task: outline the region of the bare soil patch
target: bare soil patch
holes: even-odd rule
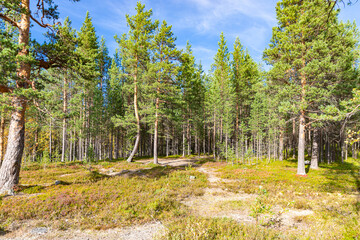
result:
[[[284,229],[289,229],[294,227],[299,228],[308,228],[307,224],[299,220],[299,218],[313,214],[314,212],[310,210],[302,210],[286,208],[286,209],[276,206],[272,207],[271,213],[263,214],[257,218],[251,216],[253,211],[252,208],[256,203],[258,195],[256,194],[238,193],[234,193],[220,187],[221,183],[230,182],[235,182],[240,180],[235,180],[221,179],[212,168],[202,166],[196,170],[206,174],[210,183],[210,187],[205,189],[204,188],[205,194],[201,196],[197,196],[185,199],[181,202],[190,208],[192,214],[203,217],[224,217],[231,218],[241,223],[257,224]]]
[[[103,230],[75,230],[71,229],[67,230],[58,230],[46,227],[36,227],[35,222],[30,222],[25,223],[15,231],[13,231],[5,236],[0,236],[0,239],[17,240],[50,240],[54,239],[65,240],[111,240],[115,239],[124,240],[150,240],[155,238],[165,233],[165,227],[162,223],[158,222],[154,222],[141,225],[134,226],[123,228],[118,228]]]

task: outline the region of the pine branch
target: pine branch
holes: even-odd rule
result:
[[[30,18],[35,22],[41,27],[46,28],[46,27],[50,29],[52,29],[52,25],[48,24],[43,24],[45,23],[40,22],[31,15],[30,14]]]
[[[5,15],[1,13],[0,14],[0,18],[6,21],[12,25],[13,26],[17,28],[20,28],[18,23],[12,19]]]

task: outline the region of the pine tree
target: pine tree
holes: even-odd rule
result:
[[[71,21],[67,17],[64,22],[63,26],[58,27],[58,34],[59,36],[55,46],[56,50],[56,54],[63,56],[67,56],[67,59],[62,60],[64,61],[61,71],[62,71],[63,79],[62,89],[63,89],[62,97],[63,101],[63,109],[62,107],[63,114],[62,119],[63,123],[62,132],[62,146],[61,161],[64,162],[65,160],[66,145],[67,139],[67,121],[68,117],[69,89],[69,78],[74,76],[72,67],[75,63],[76,56],[74,55],[77,43],[76,34],[75,30],[71,28]]]
[[[176,38],[174,37],[170,25],[169,27],[165,21],[163,21],[152,41],[152,60],[149,68],[151,83],[151,87],[154,94],[155,103],[154,134],[154,163],[158,164],[158,147],[159,123],[162,119],[169,118],[166,106],[170,106],[176,99],[178,89],[175,83],[178,67],[178,60],[180,53],[176,48],[175,43]]]
[[[100,69],[98,63],[99,63],[100,53],[98,41],[95,30],[88,12],[87,13],[84,22],[78,34],[78,46],[77,51],[80,57],[78,70],[81,77],[82,92],[83,96],[82,102],[83,106],[81,118],[82,127],[80,135],[83,142],[82,146],[83,154],[80,160],[84,159],[89,161],[88,155],[92,150],[93,146],[92,135],[94,128],[93,120],[99,117],[93,112],[99,108],[99,106],[94,106],[99,102],[99,98],[102,98],[101,93],[98,87],[101,81],[100,76]]]
[[[35,82],[31,75],[31,63],[33,60],[30,55],[29,49],[30,27],[31,21],[43,28],[52,26],[43,22],[43,20],[48,19],[52,19],[56,20],[58,16],[57,8],[53,1],[42,1],[37,4],[35,9],[31,12],[31,8],[30,0],[15,0],[13,1],[1,1],[0,18],[16,28],[18,32],[18,45],[16,75],[17,75],[15,88],[7,82],[1,85],[1,93],[7,92],[11,92],[15,93],[12,99],[13,110],[9,129],[9,138],[7,148],[0,171],[0,193],[7,192],[11,192],[14,185],[18,184],[20,171],[21,159],[23,154],[24,144],[25,120],[25,113],[27,105],[27,99],[24,95],[24,90],[29,89],[36,89]],[[48,68],[56,61],[54,60],[45,61],[43,58],[38,61],[35,61],[37,66]],[[41,12],[39,21],[37,17],[31,14],[37,11]]]
[[[240,42],[239,38],[236,38],[234,45],[234,50],[232,54],[233,57],[232,62],[232,75],[231,79],[232,85],[234,89],[235,95],[234,101],[235,107],[235,126],[234,131],[235,151],[237,159],[239,156],[238,145],[240,132],[240,128],[241,122],[246,123],[246,119],[249,117],[251,104],[252,104],[252,99],[255,94],[254,86],[257,84],[260,79],[260,74],[258,65],[256,64],[250,56],[247,50],[244,49]],[[244,131],[241,132],[244,134]]]
[[[216,155],[217,144],[217,140],[216,135],[218,135],[218,139],[220,143],[223,143],[225,139],[225,158],[227,155],[228,145],[228,141],[232,131],[231,125],[233,121],[234,113],[233,109],[234,97],[234,89],[231,83],[230,52],[229,53],[223,33],[221,33],[220,40],[218,44],[219,48],[214,58],[214,62],[212,66],[212,70],[211,85],[210,89],[211,93],[211,100],[213,116],[213,129],[214,159]]]
[[[132,92],[128,91],[133,97],[133,107],[136,129],[136,140],[132,152],[126,161],[131,162],[136,153],[137,153],[140,141],[141,127],[141,119],[139,105],[139,99],[142,93],[142,86],[145,80],[144,77],[148,71],[147,67],[150,60],[150,42],[158,23],[158,21],[152,22],[151,18],[152,14],[152,10],[145,11],[145,6],[138,1],[136,8],[136,15],[132,16],[126,15],[127,23],[129,27],[129,32],[120,39],[118,39],[121,51],[122,65],[124,68],[124,73],[127,77],[127,83],[125,86],[134,90]],[[126,119],[131,121],[129,116],[131,108],[129,103]]]
[[[118,127],[117,120],[119,118],[124,117],[124,106],[123,89],[123,80],[121,76],[120,70],[117,64],[115,59],[113,57],[111,64],[111,66],[109,70],[109,76],[107,84],[107,114],[109,114],[108,118],[112,120],[112,121],[107,124],[109,124],[108,128],[111,129],[115,126]],[[117,154],[115,154],[115,158],[118,157]]]
[[[182,146],[182,152],[183,156],[191,154],[192,146],[192,133],[196,124],[196,119],[200,119],[204,116],[200,109],[204,104],[204,85],[203,80],[201,76],[201,71],[198,67],[195,62],[195,58],[193,55],[190,43],[187,41],[186,50],[181,55],[180,61],[181,63],[180,70],[178,78],[182,96],[181,102],[181,112]]]
[[[290,107],[293,113],[299,115],[298,168],[297,174],[302,175],[306,175],[304,162],[305,156],[305,129],[309,124],[313,120],[319,119],[318,114],[324,114],[324,107],[329,108],[334,104],[328,100],[338,86],[347,81],[351,81],[351,79],[342,78],[344,72],[349,71],[349,66],[344,66],[343,63],[353,48],[355,43],[352,36],[348,32],[343,23],[338,23],[337,16],[338,11],[333,9],[333,5],[320,0],[314,1],[297,1],[283,0],[277,4],[276,10],[278,22],[278,27],[273,29],[273,35],[270,46],[264,53],[264,57],[267,62],[273,66],[269,74],[274,83],[282,86],[282,91],[278,92],[283,95],[283,103]]]

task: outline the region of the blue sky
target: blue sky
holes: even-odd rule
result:
[[[261,62],[263,50],[268,46],[271,36],[272,27],[276,26],[275,9],[277,0],[157,0],[145,0],[141,2],[146,5],[146,9],[153,9],[153,19],[166,20],[168,24],[173,26],[174,35],[177,36],[177,44],[178,48],[184,48],[188,40],[191,45],[197,62],[201,61],[206,71],[210,69],[215,54],[217,50],[220,32],[224,32],[229,50],[232,51],[235,38],[239,37],[241,42],[249,51],[251,55],[257,62]],[[98,36],[104,36],[111,55],[115,52],[117,45],[114,39],[114,35],[120,35],[128,31],[125,16],[126,14],[133,15],[137,0],[85,0],[75,3],[66,0],[58,1],[61,21],[67,16],[72,20],[72,26],[79,30],[85,17],[87,11],[89,11]],[[340,5],[341,10],[340,19],[345,20],[356,21],[358,26],[360,25],[360,1],[352,6],[346,6]],[[37,28],[35,28],[34,36],[36,37],[39,33]]]

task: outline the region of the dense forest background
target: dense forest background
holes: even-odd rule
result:
[[[57,19],[56,7],[52,1],[38,1],[36,16],[29,12],[29,1],[23,0],[14,2],[1,1],[0,16],[0,84],[1,96],[0,159],[2,163],[0,171],[0,189],[5,190],[18,181],[20,165],[31,162],[84,161],[125,158],[130,162],[134,157],[151,156],[156,164],[158,156],[181,155],[213,155],[215,160],[223,160],[239,163],[252,163],[262,159],[277,159],[298,158],[298,175],[305,175],[306,160],[310,161],[311,168],[316,169],[319,162],[342,162],[350,155],[357,159],[358,152],[360,91],[359,84],[359,32],[354,23],[340,22],[337,17],[339,10],[337,1],[295,1],[285,0],[278,2],[276,12],[278,23],[273,29],[273,34],[270,44],[263,54],[263,59],[272,67],[266,72],[254,61],[239,38],[234,43],[228,43],[224,34],[220,34],[217,52],[209,72],[205,73],[193,54],[190,42],[184,50],[176,48],[176,37],[167,22],[152,19],[152,12],[139,2],[136,7],[136,15],[126,17],[129,32],[116,36],[118,47],[114,55],[110,56],[104,39],[98,36],[88,12],[80,30],[73,29],[69,18],[60,24],[50,25],[45,20]],[[47,42],[40,44],[31,38],[30,22],[42,26],[47,34]],[[228,45],[233,44],[235,51],[229,52]]]

